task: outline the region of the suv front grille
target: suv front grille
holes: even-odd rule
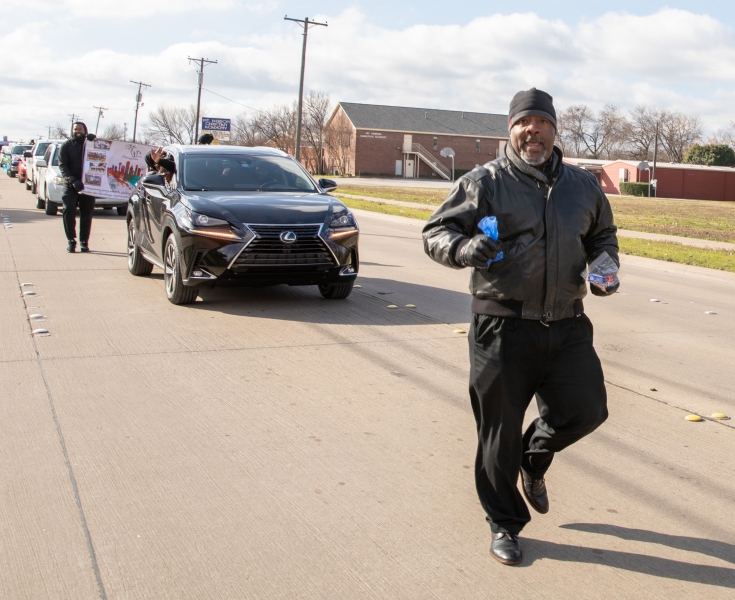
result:
[[[319,223],[308,225],[247,225],[257,236],[235,260],[232,266],[233,270],[240,271],[253,269],[259,272],[310,272],[328,270],[336,265],[334,258],[322,239],[318,235],[321,227]],[[294,232],[297,240],[292,243],[284,243],[280,237],[283,232]]]

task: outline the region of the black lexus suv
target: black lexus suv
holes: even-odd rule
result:
[[[209,146],[191,146],[175,145],[164,148],[168,161],[159,161],[171,169],[149,174],[140,181],[129,201],[127,216],[128,238],[128,268],[134,276],[150,275],[153,265],[163,268],[167,298],[174,304],[188,304],[196,299],[199,288],[227,280],[250,286],[287,285],[317,285],[324,298],[343,299],[350,295],[358,270],[358,246],[359,228],[353,215],[339,200],[327,194],[338,186],[329,179],[314,180],[300,164],[284,152],[267,147]]]

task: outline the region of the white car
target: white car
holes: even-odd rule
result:
[[[38,170],[37,195],[37,208],[44,209],[47,215],[56,215],[59,207],[62,203],[62,197],[66,184],[59,167],[59,159],[60,149],[63,142],[53,142],[47,148],[42,158],[34,160]],[[121,205],[121,200],[96,198],[95,203],[96,208],[110,209],[117,208],[117,214],[123,216],[127,214],[127,201]]]
[[[25,180],[26,189],[31,190],[32,194],[37,194],[38,172],[38,168],[35,163],[37,158],[39,159],[43,157],[48,146],[54,142],[61,142],[64,140],[42,140],[35,143],[31,151],[31,157],[26,159],[26,182]]]

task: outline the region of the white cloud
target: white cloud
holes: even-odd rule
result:
[[[339,100],[504,113],[514,92],[534,86],[551,92],[558,107],[584,102],[597,109],[608,101],[629,109],[640,102],[700,115],[709,129],[725,126],[733,119],[731,108],[735,95],[735,31],[709,16],[667,8],[652,15],[638,16],[611,12],[592,21],[573,23],[545,19],[533,14],[492,15],[479,17],[465,25],[428,26],[416,25],[398,30],[373,26],[360,11],[346,11],[343,16],[318,15],[317,20],[329,20],[329,27],[310,30],[305,88],[328,92],[334,101]],[[175,43],[155,54],[126,52],[103,49],[62,56],[39,39],[25,48],[25,69],[19,73],[11,60],[0,65],[0,112],[0,127],[24,136],[20,124],[31,123],[38,129],[56,109],[60,119],[75,106],[103,105],[112,107],[106,122],[131,122],[134,92],[130,79],[146,81],[154,86],[146,91],[144,112],[161,102],[184,105],[196,100],[196,75],[186,56],[207,56],[220,62],[205,69],[205,88],[253,107],[266,108],[276,102],[290,102],[297,93],[302,39],[299,28],[279,24],[273,32],[253,34],[236,39]],[[205,92],[203,99],[217,116],[233,116],[246,109]],[[0,38],[2,48],[12,47],[34,35],[31,26],[23,26]],[[40,113],[38,118],[14,119],[10,104],[24,114]],[[82,3],[66,0],[71,7]],[[187,0],[179,5],[194,6]]]
[[[75,18],[106,17],[117,20],[139,19],[161,14],[174,14],[202,10],[202,0],[177,0],[173,2],[153,2],[149,0],[127,0],[123,2],[110,0],[27,0],[26,5],[27,9],[42,10],[45,14],[54,13]],[[238,3],[234,0],[208,0],[206,8],[212,11],[220,11],[234,8]],[[247,3],[260,5],[263,3]]]

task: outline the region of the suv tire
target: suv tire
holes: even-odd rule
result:
[[[125,216],[127,213],[127,205],[123,205],[125,206],[118,206],[117,209],[117,215],[121,216]]]
[[[184,286],[181,275],[181,263],[179,249],[174,234],[170,234],[166,241],[164,252],[164,277],[166,293],[168,300],[175,305],[191,304],[195,300],[198,294],[198,287]]]
[[[143,258],[142,254],[139,247],[135,241],[136,233],[134,220],[131,218],[128,224],[128,241],[127,245],[128,265],[129,272],[135,276],[148,276],[152,271],[153,265]]]
[[[45,202],[45,213],[46,215],[53,216],[57,215],[58,207],[59,206],[55,203],[50,201],[51,200],[46,199]]]
[[[321,294],[325,299],[345,299],[351,294],[354,284],[354,280],[345,283],[337,284],[320,284],[318,287]]]

